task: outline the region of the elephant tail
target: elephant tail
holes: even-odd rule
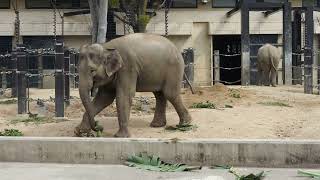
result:
[[[274,68],[275,71],[277,71],[277,67],[275,67],[273,59],[275,58],[271,58],[270,60],[273,68]]]
[[[192,93],[192,94],[196,94],[195,93],[191,84],[187,77],[185,71],[184,73],[184,77],[186,81],[189,86]]]

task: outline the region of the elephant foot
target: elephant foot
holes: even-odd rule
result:
[[[190,115],[188,114],[186,117],[181,119],[179,123],[179,125],[184,126],[182,125],[187,125],[191,124],[192,119]]]
[[[276,87],[276,85],[274,84],[272,84],[272,87]]]
[[[160,127],[164,127],[166,124],[166,120],[164,119],[152,119],[154,120],[150,123],[150,127],[154,127],[155,128]]]
[[[82,127],[77,126],[74,131],[74,136],[77,137],[94,137],[94,134],[92,133],[90,127],[89,129],[85,128],[80,128]]]
[[[119,137],[126,138],[130,137],[130,135],[127,129],[119,129],[118,132],[113,136],[115,137]]]

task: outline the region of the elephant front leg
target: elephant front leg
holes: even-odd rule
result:
[[[93,115],[94,113],[94,116],[100,112],[106,107],[110,105],[114,101],[115,97],[115,92],[106,92],[103,90],[99,89],[98,93],[97,94],[93,100],[94,110]],[[74,132],[75,136],[81,137],[86,136],[92,136],[91,131],[91,129],[89,121],[89,117],[86,111],[83,116],[83,118],[80,124],[75,128]]]
[[[116,101],[118,118],[119,128],[118,132],[113,136],[118,137],[130,137],[130,135],[128,129],[128,122],[130,115],[130,108],[132,103],[132,99],[134,95],[134,91],[132,92],[126,88],[118,88],[117,92]]]

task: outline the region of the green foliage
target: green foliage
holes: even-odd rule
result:
[[[113,8],[118,8],[120,3],[119,4],[119,0],[109,0],[109,6]]]
[[[194,104],[190,107],[193,108],[202,108],[215,109],[216,108],[215,104],[212,103],[208,101],[205,102],[196,103],[192,103]]]
[[[257,103],[262,105],[269,106],[273,106],[288,107],[293,107],[288,104],[283,102],[273,102],[267,101],[269,102],[259,102]]]
[[[320,172],[315,172],[300,170],[298,170],[298,174],[301,175],[309,177],[315,179],[320,179]]]
[[[154,155],[150,156],[144,153],[140,153],[140,155],[135,155],[129,156],[125,164],[129,166],[130,167],[135,167],[139,169],[161,172],[180,172],[185,171],[198,170],[202,168],[200,167],[193,167],[178,163],[176,164],[164,163],[166,162],[161,161],[159,157]]]
[[[226,108],[233,108],[233,106],[231,105],[226,104],[225,107]]]
[[[176,125],[175,127],[173,126],[168,126],[164,129],[166,130],[175,131],[183,131],[183,132],[197,129],[198,127],[195,125],[187,124],[189,125]]]
[[[0,104],[16,104],[17,103],[17,99],[8,99],[10,100],[0,101]]]
[[[145,29],[150,20],[150,16],[148,15],[139,15],[137,22],[139,26],[141,31],[145,31]]]
[[[97,131],[96,131],[97,133],[97,137],[101,137],[102,135],[103,129],[104,129],[102,125],[100,125],[98,121],[95,121],[95,127]]]
[[[23,136],[23,133],[20,131],[16,129],[4,129],[3,133],[1,130],[0,132],[0,136]]]
[[[229,89],[230,96],[234,98],[241,98],[240,91],[236,89]]]
[[[239,175],[239,173],[235,171],[235,170],[232,166],[224,165],[214,165],[214,166],[210,168],[215,169],[225,169],[229,171],[231,173],[236,176],[236,180],[262,180],[265,176],[265,171],[262,171],[256,174],[251,173],[247,175]]]
[[[35,116],[31,116],[26,119],[15,119],[11,120],[11,123],[14,124],[23,122],[26,123],[31,123],[38,124],[43,123],[50,122],[48,118],[44,117]]]

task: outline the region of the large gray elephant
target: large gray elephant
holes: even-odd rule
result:
[[[258,85],[264,85],[269,86],[271,81],[271,84],[274,88],[276,85],[277,70],[281,59],[281,50],[276,47],[270,44],[266,44],[259,48],[257,56],[258,80]]]
[[[99,44],[85,45],[80,48],[79,73],[79,89],[80,97],[86,111],[83,116],[82,122],[75,128],[75,136],[82,136],[90,133],[91,130],[97,131],[94,118],[96,114],[112,103],[116,98],[116,103],[119,126],[119,131],[113,136],[118,137],[129,137],[128,124],[130,113],[130,109],[135,92],[153,92],[156,99],[156,106],[153,120],[150,125],[152,127],[162,127],[166,125],[166,108],[167,100],[172,103],[178,114],[180,119],[179,125],[188,124],[191,122],[191,117],[187,109],[183,104],[180,94],[181,84],[184,73],[184,61],[182,56],[174,44],[164,37],[156,35],[141,33],[137,33],[128,35],[115,39],[103,44]],[[89,93],[94,87],[99,89],[92,102]]]

